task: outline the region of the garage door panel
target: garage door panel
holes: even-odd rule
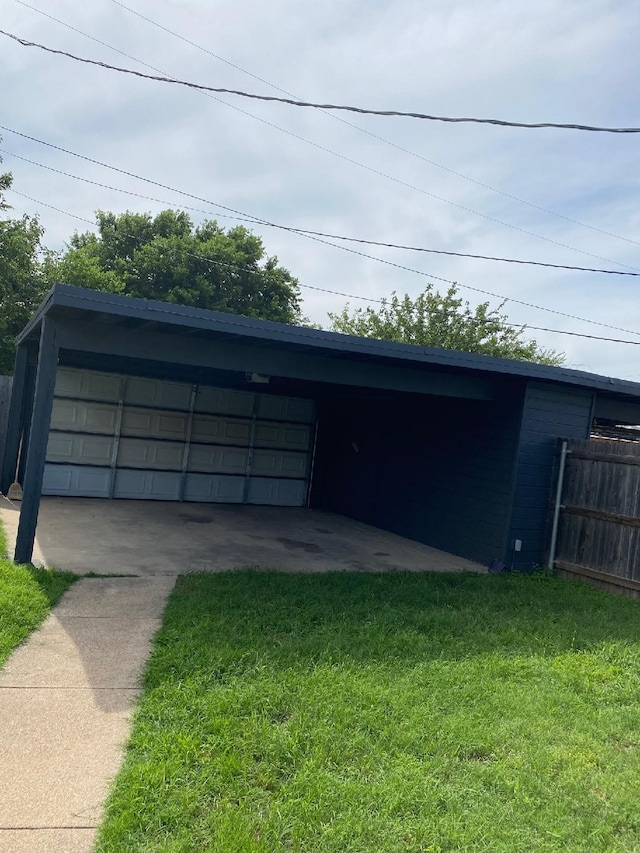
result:
[[[122,438],[119,446],[117,462],[118,467],[130,467],[181,471],[184,459],[185,447],[184,443],[156,441],[146,439]]]
[[[302,480],[286,480],[271,478],[252,478],[249,481],[247,496],[247,504],[255,504],[289,506],[302,506],[306,504],[307,484]]]
[[[314,418],[314,406],[313,401],[299,398],[293,398],[270,395],[258,395],[257,416],[265,419],[311,423]]]
[[[46,464],[44,470],[42,495],[57,495],[108,498],[111,472],[109,468],[81,466]]]
[[[184,413],[171,412],[125,407],[123,411],[121,432],[122,436],[138,436],[142,438],[162,438],[170,440],[185,441],[187,434],[188,415]]]
[[[311,430],[309,426],[293,424],[282,424],[258,421],[255,428],[255,447],[308,451],[310,446],[311,436]]]
[[[127,380],[124,398],[125,403],[133,405],[172,409],[188,410],[190,406],[192,384],[178,383],[130,376]]]
[[[188,471],[234,474],[245,475],[248,459],[248,448],[242,448],[192,444],[190,448],[188,467]]]
[[[122,498],[152,500],[163,500],[178,501],[180,496],[180,483],[181,477],[180,473],[121,469],[116,471],[114,494],[114,498]]]
[[[248,446],[250,441],[251,421],[204,415],[194,415],[192,431],[192,438],[193,442],[231,444],[241,446]]]
[[[306,478],[310,459],[306,454],[275,450],[254,450],[252,461],[251,474],[264,476],[281,477]]]
[[[124,376],[63,367],[59,369],[49,437],[44,494],[110,497],[137,499],[181,500],[240,503],[244,502],[290,506],[305,505],[311,458],[315,409],[312,401],[240,390],[203,386],[197,387],[193,413],[189,415],[194,385],[144,377]]]
[[[184,499],[189,501],[233,503],[242,503],[244,498],[245,478],[239,477],[193,473],[187,475],[185,483]]]
[[[255,395],[252,393],[208,386],[200,386],[197,392],[194,409],[196,412],[225,415],[233,415],[245,417],[251,417],[253,412]]]
[[[84,432],[114,434],[116,425],[118,408],[114,405],[64,399],[54,399],[50,424],[51,428],[66,431],[79,431]]]
[[[109,466],[111,463],[114,441],[113,437],[103,436],[51,432],[49,436],[46,458],[47,462],[57,462]]]
[[[120,375],[63,367],[59,367],[56,373],[55,396],[118,402],[122,383]]]

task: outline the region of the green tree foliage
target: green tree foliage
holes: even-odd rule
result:
[[[504,302],[492,309],[487,301],[474,309],[459,297],[457,287],[453,284],[444,295],[434,290],[433,285],[429,285],[415,300],[406,295],[401,298],[394,292],[389,300],[383,300],[379,308],[358,308],[351,311],[348,303],[341,312],[329,314],[333,330],[348,334],[422,346],[442,348],[483,354],[550,365],[561,365],[564,361],[564,353],[540,348],[535,340],[528,340],[523,337],[527,326],[517,327],[509,326],[507,316],[501,313]]]
[[[77,233],[72,237],[68,248],[55,265],[55,278],[69,284],[127,295],[295,324],[301,321],[298,282],[287,270],[279,266],[277,258],[268,256],[260,238],[239,225],[225,232],[215,221],[205,221],[195,228],[188,214],[168,209],[153,217],[148,214],[97,212],[98,233]]]
[[[4,197],[4,192],[11,187],[12,177],[8,172],[0,175],[0,258],[0,375],[10,374],[13,370],[16,337],[26,324],[48,290],[48,281],[46,271],[48,253],[43,247],[41,241],[43,231],[37,218],[26,216],[16,219],[3,215],[10,209]]]

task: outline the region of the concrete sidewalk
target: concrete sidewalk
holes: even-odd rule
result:
[[[0,853],[88,853],[92,848],[108,787],[122,760],[122,747],[129,733],[131,713],[140,690],[139,679],[175,577],[83,579],[76,583],[28,642],[16,650],[0,673]]]

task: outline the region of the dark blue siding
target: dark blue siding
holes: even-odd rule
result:
[[[326,401],[320,406],[317,461],[313,500],[314,506],[338,512],[450,552],[487,564],[494,558],[505,558],[513,483],[513,467],[516,454],[522,391],[491,403],[433,397],[368,401],[353,399]]]
[[[593,394],[589,391],[538,383],[529,383],[524,402],[515,476],[515,484],[509,548],[515,539],[522,540],[522,551],[514,556],[514,567],[527,570],[545,561],[548,542],[550,514],[554,473],[554,460],[558,438],[587,438],[590,432]]]

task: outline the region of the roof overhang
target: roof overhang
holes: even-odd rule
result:
[[[116,333],[128,332],[169,335],[191,341],[223,342],[309,355],[330,356],[335,359],[391,365],[413,369],[434,368],[449,374],[464,374],[478,378],[507,377],[574,386],[626,399],[635,398],[640,402],[640,383],[608,377],[562,367],[554,367],[470,353],[409,345],[358,337],[161,302],[128,297],[60,284],[56,284],[18,338],[18,344],[33,339],[38,335],[41,318],[48,316],[71,325],[95,324],[104,331],[109,329]]]

